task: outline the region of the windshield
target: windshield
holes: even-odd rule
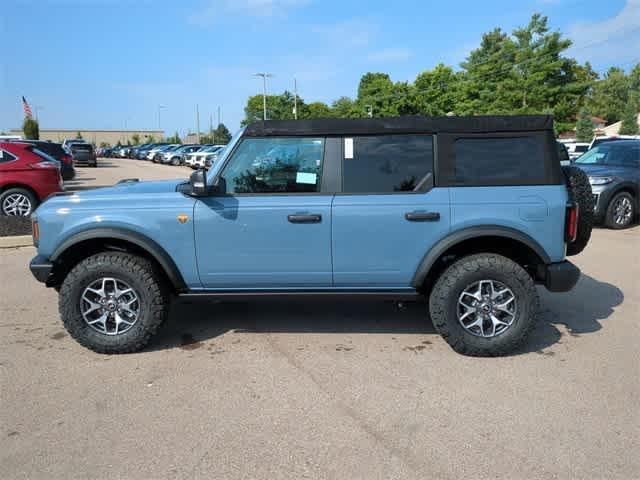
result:
[[[638,149],[635,145],[623,144],[616,142],[611,143],[603,143],[591,149],[575,160],[575,163],[581,165],[604,165],[627,166],[637,165],[638,161]]]
[[[221,166],[225,163],[229,154],[234,148],[240,139],[246,127],[243,127],[235,133],[227,145],[222,148],[218,151],[218,160],[214,163],[213,167],[209,169],[207,179],[207,183],[212,182]]]

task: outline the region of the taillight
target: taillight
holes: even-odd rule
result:
[[[41,161],[43,162],[32,163],[28,164],[28,167],[35,169],[59,169],[59,164],[49,161]]]
[[[578,223],[579,208],[577,203],[571,203],[567,205],[566,212],[565,236],[565,240],[567,243],[571,243],[575,241],[577,237]]]

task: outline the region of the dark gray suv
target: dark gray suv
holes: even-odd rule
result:
[[[637,215],[640,196],[640,140],[619,140],[614,142],[600,143],[575,160],[575,165],[581,168],[589,177],[595,202],[595,214],[596,220],[614,229],[626,228],[632,224]]]

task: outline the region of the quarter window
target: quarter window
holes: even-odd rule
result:
[[[544,138],[540,136],[524,136],[520,137],[484,138],[459,138],[454,142],[455,160],[455,169],[454,174],[456,183],[471,185],[498,185],[513,182],[525,182],[530,185],[537,182],[545,183],[545,145]]]
[[[384,135],[382,136],[364,136],[344,139],[345,145],[343,165],[343,193],[391,193],[423,191],[433,184],[433,141],[431,135]]]
[[[10,162],[16,160],[17,157],[16,157],[10,153],[4,150],[0,149],[0,163],[5,163]]]
[[[243,140],[224,169],[221,176],[226,180],[227,193],[297,193],[320,192],[322,165],[324,153],[324,138],[249,138]]]

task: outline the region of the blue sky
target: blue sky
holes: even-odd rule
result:
[[[199,104],[201,129],[207,129],[210,115],[221,105],[223,121],[233,130],[239,126],[247,96],[261,92],[261,81],[251,75],[260,70],[274,73],[267,86],[271,93],[293,88],[293,77],[298,79],[299,93],[307,102],[318,100],[329,102],[342,95],[355,96],[359,77],[368,71],[388,72],[394,80],[413,80],[420,71],[431,68],[439,62],[456,65],[479,43],[481,34],[498,26],[508,31],[525,24],[534,11],[548,15],[551,27],[561,31],[575,42],[572,54],[581,61],[590,60],[599,72],[614,64],[626,68],[640,60],[640,0],[510,0],[490,1],[464,0],[442,1],[230,0],[165,1],[137,0],[3,0],[0,9],[0,131],[19,126],[22,120],[21,94],[34,106],[39,106],[40,128],[124,128],[158,128],[158,105],[163,104],[161,126],[169,133],[195,130],[195,105]]]

